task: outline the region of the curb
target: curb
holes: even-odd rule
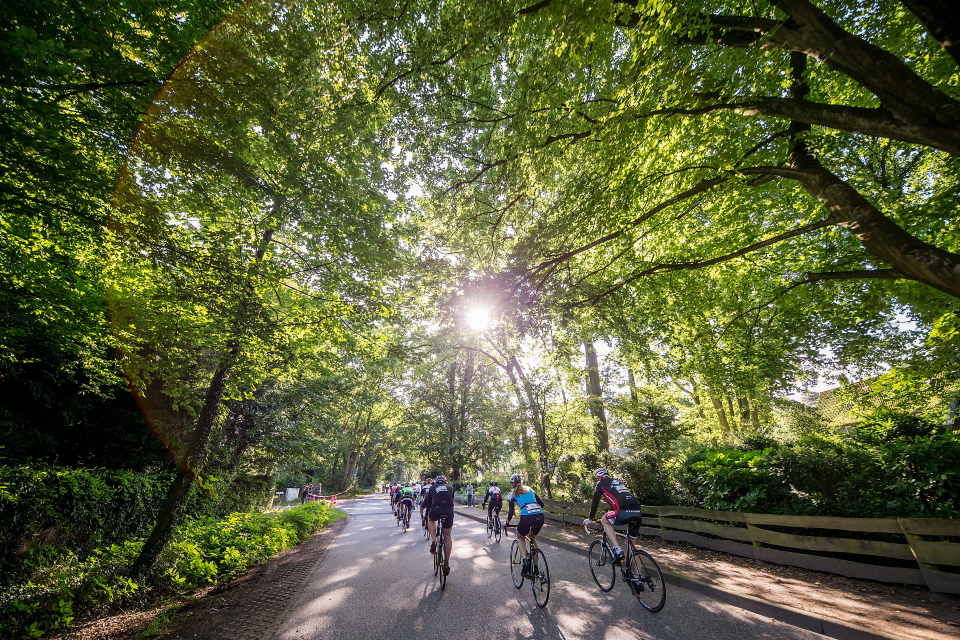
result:
[[[669,584],[702,594],[711,598],[775,620],[838,640],[904,640],[903,637],[885,633],[791,607],[775,603],[752,596],[735,593],[679,574],[663,571],[665,581]],[[582,546],[555,539],[542,533],[538,539],[552,546],[577,554],[585,555],[586,549]],[[456,514],[486,524],[486,519],[456,509]]]

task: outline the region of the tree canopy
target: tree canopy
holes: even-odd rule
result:
[[[946,438],[935,426],[956,393],[960,240],[956,220],[960,118],[957,22],[940,2],[880,0],[478,2],[471,0],[389,3],[374,0],[232,3],[199,0],[168,5],[137,1],[81,13],[68,3],[3,7],[2,61],[2,212],[0,380],[21,393],[0,405],[0,420],[12,458],[56,460],[69,431],[96,435],[70,463],[178,471],[140,564],[149,566],[195,481],[205,489],[317,481],[330,490],[439,471],[458,481],[520,470],[548,496],[582,497],[591,464],[618,465],[644,484],[647,499],[723,502],[676,479],[700,474],[704,447],[795,447],[789,455],[849,446],[831,421],[794,398],[824,375],[855,377],[850,403],[871,409],[912,394],[913,407],[934,410],[916,437]]]

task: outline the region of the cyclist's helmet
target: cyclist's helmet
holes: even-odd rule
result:
[[[594,477],[597,478],[608,477],[609,473],[606,468],[600,467],[594,471]]]
[[[496,485],[496,482],[494,481],[490,481],[489,484],[490,487],[492,487]]]
[[[441,474],[436,477],[436,482],[439,483],[444,483],[446,482],[446,478],[445,476]]]
[[[411,483],[410,482],[406,482],[404,486],[406,487],[410,487],[411,485]]]
[[[522,479],[520,475],[518,474],[513,474],[510,478],[510,482],[513,486],[514,485],[521,483]]]

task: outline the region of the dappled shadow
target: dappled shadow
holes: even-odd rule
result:
[[[659,614],[646,613],[620,581],[610,594],[601,593],[593,582],[582,555],[547,546],[543,549],[550,565],[552,587],[550,601],[545,609],[537,608],[528,581],[518,590],[511,581],[508,559],[512,537],[498,543],[487,539],[483,525],[466,519],[456,520],[451,572],[444,590],[434,575],[427,542],[416,529],[405,535],[396,529],[392,515],[368,517],[381,508],[375,497],[357,502],[352,511],[357,514],[290,611],[275,637],[284,640],[318,639],[417,638],[429,636],[485,640],[492,638],[567,640],[575,638],[607,639],[646,638],[694,639],[708,636],[722,640],[750,638],[814,638],[811,634],[677,588],[669,589],[666,608]]]

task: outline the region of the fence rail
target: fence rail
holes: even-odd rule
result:
[[[884,519],[773,515],[709,510],[676,506],[644,506],[641,533],[672,541],[683,541],[702,547],[764,561],[878,581],[926,586],[933,592],[960,594],[960,520],[928,519]],[[544,499],[546,516],[557,521],[578,524],[589,515],[589,503],[567,502]],[[886,534],[897,541],[875,541],[876,535],[856,534]],[[791,532],[779,531],[775,528],[790,528]]]

